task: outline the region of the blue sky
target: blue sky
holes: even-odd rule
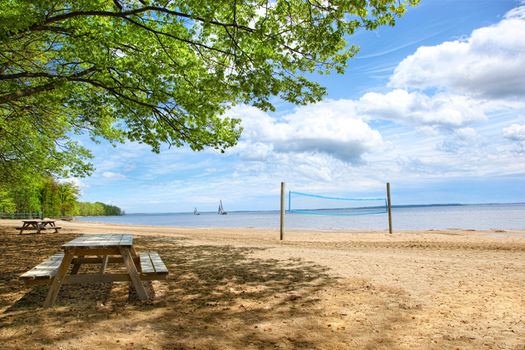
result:
[[[360,53],[351,60],[345,75],[310,76],[328,88],[327,99],[317,104],[299,107],[277,102],[276,113],[266,113],[249,106],[237,106],[226,114],[241,119],[245,131],[238,145],[223,154],[210,150],[196,153],[186,148],[170,149],[165,147],[160,154],[153,154],[146,145],[129,143],[113,147],[105,143],[97,145],[82,141],[93,152],[96,170],[91,177],[73,180],[81,186],[81,200],[111,203],[129,212],[189,212],[196,206],[201,211],[215,211],[221,198],[226,210],[253,210],[278,209],[280,181],[286,181],[287,189],[318,194],[342,196],[384,196],[386,181],[391,183],[393,204],[525,202],[525,2],[512,0],[422,0],[421,6],[410,9],[394,28],[381,28],[373,32],[360,32],[348,39],[361,47]]]

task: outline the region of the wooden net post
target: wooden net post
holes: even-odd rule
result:
[[[389,233],[392,234],[392,223],[391,204],[390,187],[390,183],[388,183],[386,184],[387,196],[388,215],[388,217]]]
[[[280,206],[280,238],[281,242],[283,240],[284,232],[284,221],[285,201],[285,183],[281,181],[281,187]]]

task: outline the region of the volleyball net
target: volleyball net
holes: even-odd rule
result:
[[[377,197],[373,198],[360,198],[338,197],[320,195],[293,191],[288,191],[288,213],[311,215],[342,216],[356,216],[365,215],[384,214],[388,212],[388,207],[387,198],[381,198]]]

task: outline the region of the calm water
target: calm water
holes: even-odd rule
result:
[[[393,208],[392,213],[394,230],[420,230],[458,228],[467,229],[487,229],[520,230],[525,229],[525,203],[523,204],[500,204],[478,205],[444,206],[409,207]],[[226,215],[219,215],[215,213],[202,213],[198,216],[191,213],[143,214],[130,214],[122,216],[102,217],[80,217],[79,220],[86,221],[141,225],[191,227],[236,227],[279,228],[279,211],[259,211],[257,212],[230,212]],[[285,218],[286,228],[307,229],[319,229],[334,230],[343,229],[386,230],[388,226],[386,214],[360,216],[333,216],[286,214]]]

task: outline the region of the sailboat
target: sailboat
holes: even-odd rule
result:
[[[200,214],[197,209],[198,208],[194,208],[194,210],[193,214],[196,215],[200,215]]]
[[[218,210],[218,214],[221,215],[225,215],[227,214],[226,210],[225,212],[222,204],[222,200],[220,200],[220,204]]]

